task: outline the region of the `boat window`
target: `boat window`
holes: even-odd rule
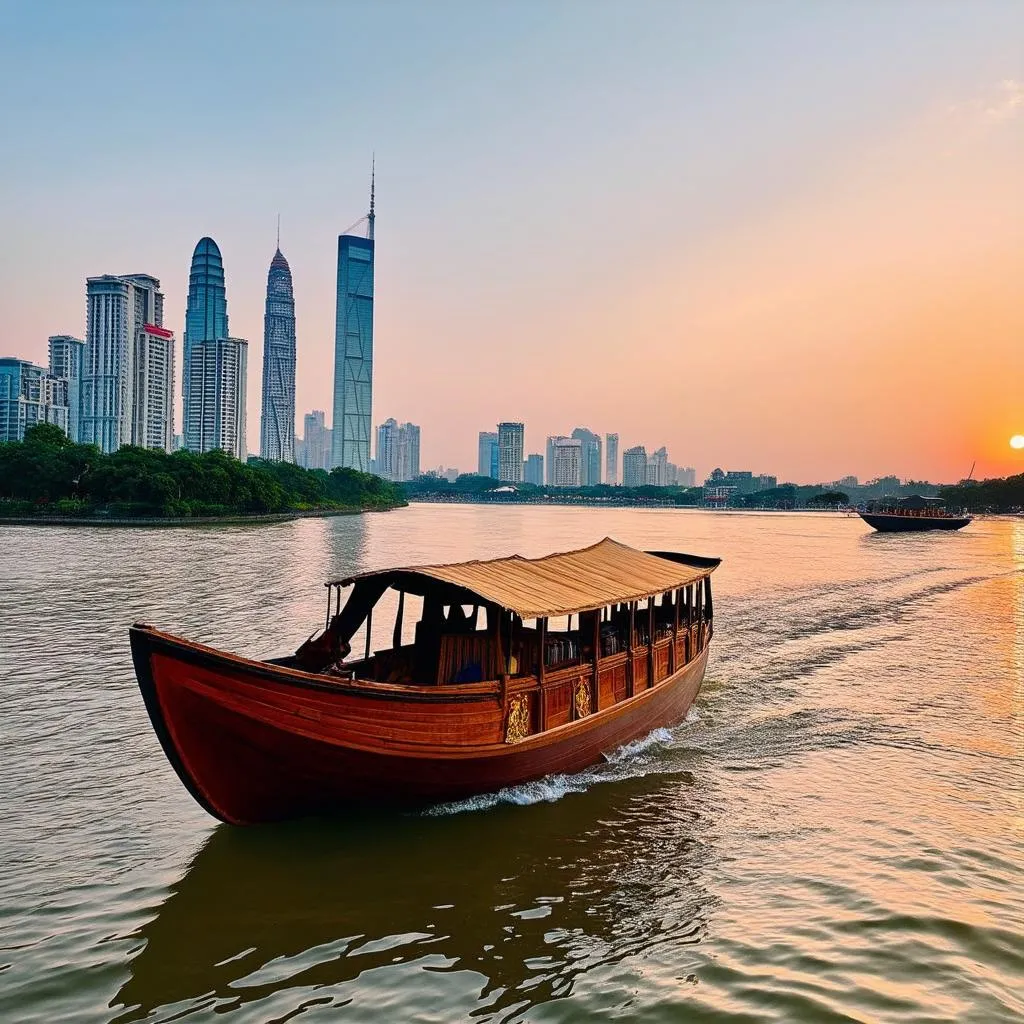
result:
[[[602,621],[600,625],[600,656],[605,657],[624,652],[628,647],[629,617],[628,605],[617,605],[602,609]]]

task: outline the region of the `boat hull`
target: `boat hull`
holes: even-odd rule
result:
[[[971,516],[958,517],[948,516],[910,516],[893,514],[860,512],[860,517],[874,529],[880,532],[920,532],[934,530],[952,531],[961,529],[971,522]]]
[[[575,720],[535,733],[517,742],[505,742],[508,696],[486,683],[465,688],[465,695],[433,694],[423,688],[408,696],[397,687],[336,683],[309,674],[232,656],[146,628],[131,630],[133,658],[144,702],[166,755],[186,788],[209,813],[229,823],[247,824],[342,810],[360,805],[418,806],[463,798],[554,774],[580,771],[623,744],[682,718],[692,705],[705,675],[707,645],[689,662],[653,686]]]

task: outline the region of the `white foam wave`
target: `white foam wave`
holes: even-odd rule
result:
[[[667,728],[658,728],[643,737],[625,744],[606,754],[603,763],[578,773],[553,775],[462,800],[435,805],[424,812],[427,816],[442,816],[489,809],[500,804],[523,806],[545,802],[555,802],[570,794],[581,793],[598,784],[641,777],[658,770],[659,764],[665,765],[663,754],[673,743],[676,737],[675,732]],[[694,720],[687,714],[684,724]]]

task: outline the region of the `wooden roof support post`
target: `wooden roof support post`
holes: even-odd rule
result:
[[[506,702],[508,677],[507,670],[507,663],[504,651],[503,636],[503,624],[506,614],[505,610],[497,606],[488,606],[488,625],[490,626],[492,618],[494,622],[494,632],[496,648],[497,662],[500,667],[500,676],[499,680],[500,698],[503,708]]]
[[[627,645],[627,696],[632,697],[635,692],[634,655],[633,651],[635,640],[635,622],[636,602],[632,600],[629,604],[629,621]]]
[[[537,670],[538,688],[538,712],[537,716],[538,730],[542,732],[546,729],[546,702],[544,690],[545,670],[545,663],[546,657],[545,652],[548,621],[547,617],[542,617],[538,622],[539,649]]]
[[[647,652],[648,664],[647,687],[653,687],[654,683],[654,670],[655,664],[654,655],[655,633],[655,619],[654,598],[652,595],[648,599],[648,648]]]
[[[698,582],[696,593],[696,602],[695,615],[698,626],[697,644],[698,652],[703,649],[704,639],[703,608],[703,588]]]
[[[395,625],[393,635],[393,648],[396,650],[402,646],[402,635],[404,608],[405,591],[400,589]]]
[[[678,668],[677,660],[677,646],[680,618],[680,608],[681,590],[678,589],[673,592],[673,614],[672,637],[670,650],[669,669],[670,675],[675,673]]]
[[[593,612],[593,642],[592,673],[593,709],[596,711],[600,710],[599,662],[600,658],[600,636],[601,610]]]

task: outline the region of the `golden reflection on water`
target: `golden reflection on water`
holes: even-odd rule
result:
[[[19,557],[1,600],[5,697],[0,822],[0,1020],[243,1020],[576,1020],[615,1015],[646,1020],[1012,1020],[1021,1018],[1024,788],[1024,521],[981,519],[960,534],[887,537],[868,533],[860,521],[827,515],[719,515],[674,511],[417,506],[400,512],[253,527],[135,531],[10,529]],[[287,652],[324,621],[324,580],[368,568],[574,548],[607,535],[638,546],[718,554],[714,655],[694,719],[579,776],[552,780],[422,817],[361,818],[245,831],[215,826],[188,798],[164,761],[137,695],[124,629],[135,618],[241,653],[266,656]],[[40,623],[51,640],[42,658]]]

